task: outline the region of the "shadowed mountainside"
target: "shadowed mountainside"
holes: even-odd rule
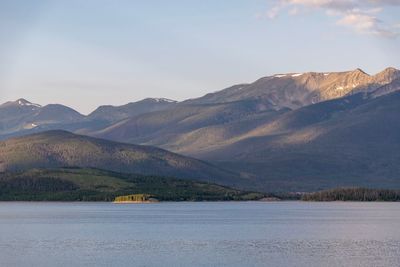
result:
[[[198,128],[186,128],[192,116],[199,116],[197,112],[191,115],[186,112],[179,112],[180,116],[187,115],[176,122],[171,121],[175,117],[166,115],[173,127],[164,127],[160,130],[153,126],[149,132],[154,134],[148,139],[134,139],[130,141],[141,142],[145,141],[180,153],[212,162],[225,168],[237,171],[252,181],[245,186],[251,189],[289,191],[306,191],[341,186],[353,186],[400,187],[399,151],[400,147],[400,128],[397,123],[400,112],[400,92],[396,92],[379,97],[373,94],[360,93],[347,97],[319,103],[291,111],[265,111],[258,113],[250,113],[240,119],[227,120],[220,124],[211,124]],[[141,129],[132,136],[145,138],[146,125],[140,123],[153,121],[160,117],[154,113],[149,115],[142,121],[140,116],[134,119],[136,129]],[[108,136],[108,138],[128,138],[127,136]]]
[[[342,186],[360,186],[394,188],[400,188],[400,127],[399,123],[400,105],[400,91],[374,99],[366,99],[360,94],[346,98],[324,102],[286,113],[270,122],[259,126],[255,129],[241,136],[228,140],[222,145],[215,149],[211,148],[203,152],[190,151],[186,154],[205,159],[231,169],[252,174],[258,177],[259,186],[263,188],[273,187],[285,190],[303,190],[307,191]]]
[[[285,112],[283,111],[275,111],[267,108],[262,100],[245,100],[241,101],[220,104],[180,105],[174,108],[160,112],[154,112],[145,114],[121,121],[102,130],[92,133],[93,135],[113,140],[122,140],[134,143],[150,143],[154,145],[164,145],[174,140],[182,140],[183,135],[197,130],[220,125],[224,127],[237,122],[242,122],[239,131],[244,128],[251,128],[260,122],[256,122],[258,118],[263,121],[278,114]],[[206,137],[213,143],[214,136],[207,135]],[[232,134],[237,134],[234,130]],[[254,118],[255,122],[251,122]]]
[[[12,139],[0,142],[0,171],[18,171],[36,168],[81,167],[100,168],[120,172],[153,175],[169,176],[181,178],[191,178],[200,180],[234,185],[238,180],[235,174],[216,167],[210,164],[153,147],[126,144],[120,143],[78,135],[63,131],[51,131]]]

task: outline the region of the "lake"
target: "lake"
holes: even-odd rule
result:
[[[90,203],[53,203],[1,202],[0,207],[0,266],[261,266],[400,266],[400,203],[361,203],[345,202],[325,203],[291,202],[222,202],[134,204]]]

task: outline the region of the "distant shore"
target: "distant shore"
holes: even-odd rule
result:
[[[327,202],[332,201],[346,201],[369,202],[400,202],[400,190],[378,189],[365,188],[357,187],[350,187],[348,188],[339,188],[310,193],[303,194],[300,200],[307,201]]]

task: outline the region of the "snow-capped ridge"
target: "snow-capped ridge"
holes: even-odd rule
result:
[[[298,77],[304,74],[302,73],[294,73],[296,74],[292,74],[291,77]]]
[[[291,73],[287,74],[276,74],[272,76],[275,78],[281,78],[289,76],[292,77],[298,77],[303,75],[305,73]]]
[[[38,108],[42,107],[41,105],[33,103],[30,102],[25,99],[21,98],[22,99],[19,99],[15,102],[20,106],[29,106],[38,107]]]
[[[150,100],[153,100],[157,102],[164,102],[173,103],[177,103],[177,101],[175,100],[173,100],[165,98],[150,98]]]

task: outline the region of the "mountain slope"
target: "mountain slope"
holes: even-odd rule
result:
[[[250,116],[263,112],[270,114],[280,113],[279,112],[271,110],[260,100],[246,100],[228,103],[203,105],[178,105],[175,107],[164,111],[148,113],[125,120],[119,122],[109,127],[97,132],[91,134],[103,138],[120,141],[136,143],[146,143],[154,145],[163,145],[171,142],[172,139],[178,138],[182,134],[203,128],[218,125],[226,125],[233,121],[244,120]]]
[[[287,111],[320,102],[326,99],[335,99],[360,92],[383,95],[398,89],[392,86],[400,78],[400,71],[392,68],[388,68],[372,77],[359,69],[350,72],[328,73],[283,74],[263,78],[250,85],[238,85],[203,97],[182,102],[165,111],[143,114],[124,120],[98,131],[89,132],[88,134],[119,141],[145,144],[158,146],[181,153],[186,153],[192,150],[204,150],[206,146],[220,146],[227,139],[238,137],[244,132],[255,128],[267,122],[274,116],[279,116]]]
[[[40,108],[37,113],[34,114],[31,119],[30,119],[32,123],[40,124],[63,123],[70,123],[77,122],[83,119],[84,116],[76,111],[68,107],[62,105],[56,104],[50,104]]]
[[[371,91],[371,96],[373,97],[377,97],[385,95],[393,92],[400,91],[400,78],[398,78],[394,80],[390,83],[385,85],[378,88],[372,92]]]
[[[247,173],[256,177],[259,188],[274,188],[278,190],[303,190],[307,191],[342,186],[366,186],[396,188],[400,188],[400,131],[399,119],[400,109],[400,92],[395,92],[391,94],[376,98],[366,98],[362,93],[342,99],[333,100],[306,107],[286,113],[269,122],[238,137],[228,140],[222,145],[218,147],[210,147],[200,152],[192,150],[183,152],[188,155],[208,160],[226,168]]]
[[[163,98],[147,98],[140,101],[136,102],[129,103],[125,105],[119,106],[100,106],[87,117],[88,120],[101,120],[109,122],[114,122],[138,115],[155,111],[159,111],[167,109],[172,107],[176,105],[177,101],[172,100]]]
[[[15,138],[0,142],[0,171],[14,171],[25,170],[35,168],[47,168],[70,167],[74,166],[81,167],[100,168],[114,171],[153,175],[169,176],[183,178],[192,178],[228,184],[234,184],[236,180],[234,174],[223,170],[201,161],[189,158],[160,149],[152,147],[134,145],[119,143],[77,135],[63,131],[51,131],[23,137]]]

